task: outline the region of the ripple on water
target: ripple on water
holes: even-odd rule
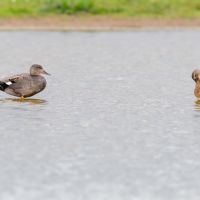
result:
[[[196,111],[200,111],[200,100],[196,100],[198,101],[195,101],[194,107]]]

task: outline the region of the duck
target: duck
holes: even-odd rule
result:
[[[193,71],[192,74],[192,78],[195,82],[196,83],[194,91],[194,94],[197,98],[197,100],[200,100],[200,70],[198,69],[197,69]]]
[[[28,73],[23,73],[4,78],[0,79],[0,91],[2,91],[8,94],[16,97],[20,97],[21,100],[26,99],[24,98],[30,97],[44,90],[47,84],[47,82],[43,75],[41,74],[47,75],[51,75],[45,71],[41,65],[37,64],[33,64],[30,68],[30,72]]]

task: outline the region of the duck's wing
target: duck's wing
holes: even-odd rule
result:
[[[0,79],[0,90],[5,91],[5,89],[13,85],[13,84],[17,85],[14,83],[18,83],[28,78],[28,74],[18,74],[20,75],[16,75],[9,77],[5,77],[7,78]]]

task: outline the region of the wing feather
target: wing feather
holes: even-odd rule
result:
[[[5,89],[11,86],[15,83],[19,83],[19,82],[24,80],[27,79],[28,75],[27,77],[28,74],[18,74],[20,75],[16,75],[9,77],[5,77],[7,78],[0,79],[0,90],[4,91]]]

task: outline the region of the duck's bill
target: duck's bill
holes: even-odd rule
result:
[[[52,75],[48,73],[47,73],[44,69],[42,73],[46,75]]]

